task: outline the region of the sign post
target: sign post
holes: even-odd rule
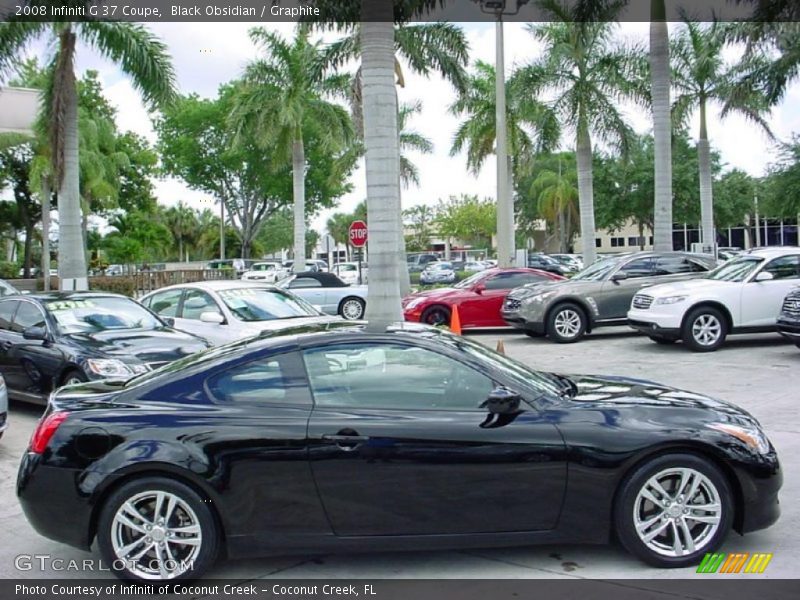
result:
[[[362,278],[362,248],[366,245],[368,238],[368,231],[367,224],[361,220],[357,220],[352,222],[348,230],[348,235],[351,245],[357,249],[358,253],[358,281],[359,285],[363,283]]]

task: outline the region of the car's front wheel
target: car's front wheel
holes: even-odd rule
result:
[[[624,481],[618,493],[614,514],[616,532],[623,546],[631,553],[649,564],[660,567],[684,567],[697,563],[706,553],[715,551],[724,540],[731,526],[734,508],[732,494],[727,479],[712,463],[696,455],[679,453],[660,456],[638,467]]]
[[[702,306],[691,311],[684,321],[682,329],[682,338],[685,344],[692,350],[698,352],[708,352],[715,351],[723,345],[727,336],[727,321],[721,311],[711,306]]]
[[[348,320],[358,320],[363,318],[365,311],[365,303],[362,299],[355,297],[347,297],[341,301],[339,308],[339,315]]]
[[[550,313],[547,323],[547,334],[550,339],[559,343],[571,343],[580,340],[585,334],[587,327],[587,319],[583,310],[578,306],[571,303],[567,303],[556,306]]]
[[[183,483],[160,477],[146,477],[125,483],[107,499],[98,522],[97,539],[103,558],[116,575],[124,579],[141,580],[181,580],[198,578],[213,564],[219,549],[219,534],[216,522],[208,504],[191,488]]]
[[[83,383],[89,380],[87,377],[81,370],[73,369],[66,373],[62,378],[61,385],[73,385]]]
[[[424,311],[421,316],[421,321],[426,324],[435,326],[442,325],[450,325],[451,312],[446,306],[433,306]]]

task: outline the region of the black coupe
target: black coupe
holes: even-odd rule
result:
[[[629,551],[653,565],[675,568],[692,564],[720,546],[731,528],[743,533],[767,527],[779,517],[778,492],[783,480],[775,450],[754,418],[732,404],[646,381],[612,377],[576,377],[536,372],[473,341],[424,326],[406,324],[375,332],[345,322],[286,329],[200,353],[125,382],[91,382],[54,393],[20,466],[16,490],[27,518],[42,535],[87,550],[95,539],[104,559],[121,577],[146,580],[198,578],[223,550],[229,557],[365,549],[459,548],[561,542],[605,542],[614,533]]]

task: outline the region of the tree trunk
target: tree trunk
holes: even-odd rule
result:
[[[578,175],[578,185],[583,258],[584,264],[588,266],[594,263],[596,254],[595,237],[595,224],[593,198],[592,152],[591,141],[586,121],[581,114],[579,118],[577,135],[576,156]]]
[[[672,233],[673,226],[672,209],[672,171],[671,140],[672,134],[670,100],[670,63],[668,25],[665,19],[665,0],[651,0],[650,47],[651,86],[654,132],[654,181],[655,185],[654,202],[654,251],[669,251],[673,250]]]
[[[558,226],[557,224],[559,235],[559,253],[566,253],[566,216],[565,211],[562,206],[558,213]]]
[[[293,141],[292,151],[293,177],[294,223],[294,255],[293,272],[305,271],[306,254],[305,241],[305,157],[302,136]]]
[[[369,298],[366,317],[372,330],[383,330],[389,324],[402,320],[401,299],[397,260],[399,244],[397,239],[400,207],[397,105],[394,77],[395,58],[394,53],[393,4],[390,0],[361,0],[362,18],[361,30],[364,140],[366,153],[367,209],[369,228]]]
[[[41,265],[44,281],[44,291],[50,291],[50,242],[49,238],[50,232],[50,210],[51,198],[50,181],[48,177],[44,177],[42,183],[41,201],[42,211],[42,256]]]
[[[80,194],[79,193],[79,151],[77,94],[74,73],[70,72],[64,79],[68,87],[64,92],[64,153],[63,176],[59,184],[58,199],[59,229],[58,260],[60,290],[88,290],[88,283],[85,250],[85,243],[82,235]]]
[[[697,145],[698,151],[701,209],[701,240],[703,245],[712,246],[716,243],[714,228],[713,207],[712,177],[711,170],[710,149],[707,132],[706,109],[705,99],[700,101],[700,133]]]

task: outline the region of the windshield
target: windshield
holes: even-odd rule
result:
[[[620,259],[616,257],[612,258],[604,259],[593,264],[587,267],[571,278],[574,280],[599,281],[605,279],[608,275],[617,265]]]
[[[764,259],[759,257],[749,256],[742,256],[730,260],[717,268],[710,273],[707,278],[712,280],[734,282],[743,282],[758,266]]]
[[[480,281],[484,278],[488,276],[488,272],[484,271],[483,272],[479,272],[470,276],[456,284],[453,287],[461,289],[469,288]]]
[[[264,321],[287,318],[313,316],[318,316],[319,312],[310,304],[298,297],[276,290],[253,288],[240,288],[219,291],[219,296],[237,319],[247,322]]]
[[[336,266],[336,270],[340,272],[353,272],[357,270],[357,269],[356,265],[348,264],[341,264]]]
[[[73,300],[50,300],[44,302],[45,308],[49,311],[56,321],[60,331],[66,335],[84,333],[92,333],[111,330],[138,329],[153,330],[165,325],[141,305],[130,299],[122,297],[104,297],[100,296]]]

